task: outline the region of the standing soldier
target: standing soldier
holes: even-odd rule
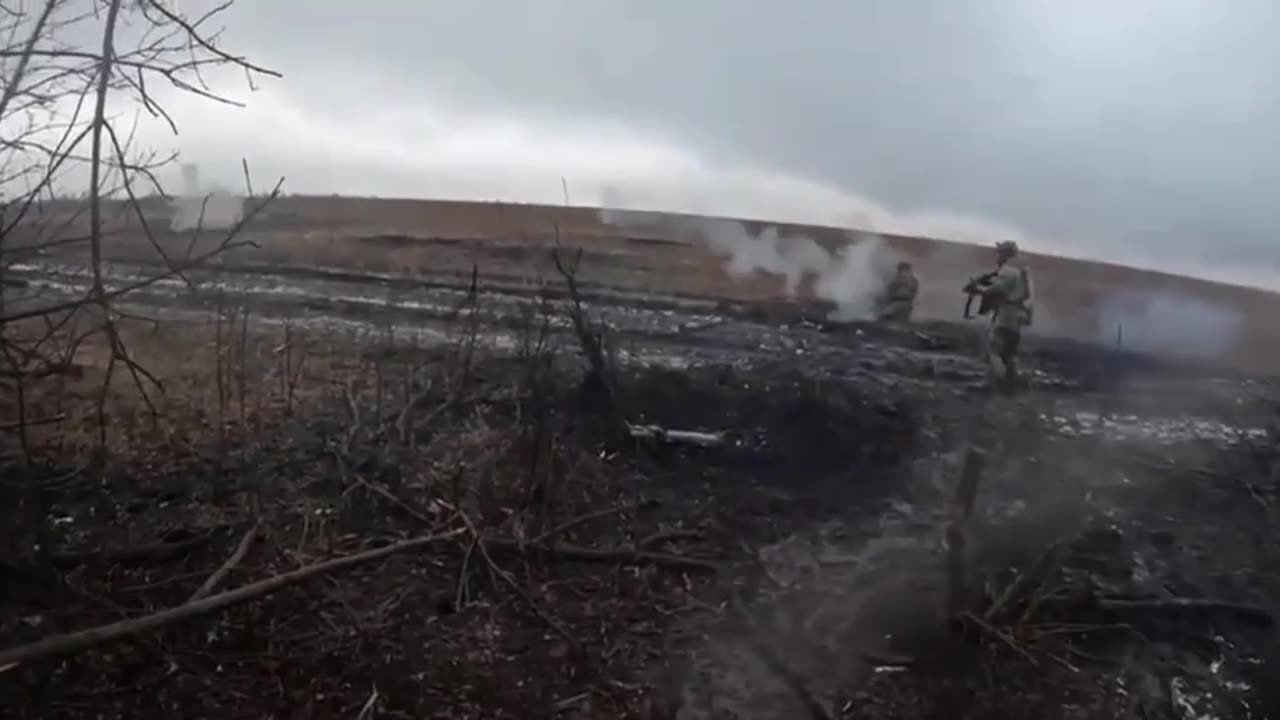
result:
[[[1017,357],[1023,328],[1032,323],[1032,287],[1028,270],[1018,257],[1018,245],[1011,241],[1003,241],[996,244],[997,270],[975,289],[983,298],[983,304],[992,307],[991,326],[986,349],[986,358],[988,366],[988,382],[993,387],[999,385],[1005,393],[1011,394],[1016,390],[1018,382]]]
[[[910,321],[919,287],[919,283],[913,273],[911,263],[902,260],[897,266],[897,271],[895,275],[886,286],[877,311],[877,320],[906,323]]]

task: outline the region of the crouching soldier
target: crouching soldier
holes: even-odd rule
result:
[[[1018,245],[1011,240],[996,244],[997,270],[975,288],[992,310],[992,319],[986,347],[986,358],[988,369],[988,383],[993,388],[997,387],[1009,395],[1015,392],[1019,381],[1017,359],[1023,328],[1032,323],[1032,287],[1029,272],[1018,256]]]
[[[907,323],[911,318],[919,288],[919,283],[913,273],[911,263],[903,261],[898,263],[896,273],[886,286],[878,304],[876,316],[879,321]]]

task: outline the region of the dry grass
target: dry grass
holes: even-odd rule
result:
[[[257,425],[277,420],[284,415],[286,398],[281,393],[280,338],[254,330],[241,348],[238,321],[228,316],[220,326],[213,318],[185,325],[169,322],[159,325],[125,320],[118,325],[131,358],[159,381],[158,385],[146,379],[140,384],[118,363],[113,364],[106,334],[97,334],[79,345],[71,357],[72,373],[56,375],[45,382],[31,383],[26,393],[27,418],[65,416],[65,422],[29,429],[33,445],[53,447],[62,458],[84,460],[95,451],[99,420],[97,398],[105,392],[108,448],[114,456],[159,442],[171,447],[192,445],[220,427],[237,436],[252,437]],[[331,344],[297,331],[292,340],[298,357],[310,357],[308,374],[298,379],[297,409],[302,410],[325,384],[320,378],[340,378],[358,365],[358,358],[346,357]],[[241,428],[240,393],[244,394],[246,427]],[[16,407],[11,405],[3,422],[16,422]]]
[[[0,595],[8,609],[0,630],[5,646],[179,604],[234,552],[246,558],[228,571],[225,586],[241,586],[328,558],[375,548],[461,516],[469,533],[432,551],[358,569],[128,643],[84,650],[57,664],[0,672],[3,694],[33,699],[16,707],[14,717],[81,717],[95,692],[111,700],[96,703],[99,717],[157,713],[215,717],[308,713],[324,717],[356,713],[376,686],[391,706],[424,717],[520,717],[531,708],[593,708],[590,717],[619,717],[640,711],[645,685],[632,683],[661,636],[631,634],[634,623],[659,628],[690,586],[633,550],[576,567],[523,550],[525,543],[587,541],[607,551],[663,529],[656,518],[639,519],[624,468],[607,463],[586,435],[528,404],[530,358],[499,358],[463,352],[465,343],[433,349],[362,342],[301,330],[241,323],[228,317],[155,328],[127,321],[120,326],[131,357],[163,385],[140,387],[118,367],[104,384],[112,352],[98,337],[75,353],[76,372],[27,387],[27,416],[61,411],[64,422],[29,428],[25,451],[12,443],[6,477],[5,568],[22,566],[43,577],[49,562],[35,546],[89,557],[65,582],[76,597],[103,598],[91,606],[20,583]],[[103,561],[97,553],[193,538],[201,545],[170,559],[138,562]],[[94,399],[105,384],[106,455],[103,461]],[[548,376],[540,382],[555,406],[564,401],[560,381]],[[613,566],[654,564],[638,584]],[[249,527],[261,527],[262,539],[243,553],[236,546]],[[159,693],[136,695],[123,688],[156,682]],[[577,516],[594,514],[609,521],[565,524]],[[328,711],[303,709],[323,697]],[[16,621],[40,614],[38,626]],[[75,684],[79,672],[96,679]]]

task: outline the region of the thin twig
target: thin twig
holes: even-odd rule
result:
[[[12,432],[36,426],[58,423],[66,419],[65,413],[52,416],[34,419],[27,419],[17,422],[0,424],[0,432]]]
[[[375,684],[369,697],[363,705],[355,720],[367,720],[373,716],[380,694]]]
[[[459,513],[472,535],[478,549],[488,565],[533,611],[545,623],[559,634],[572,646],[577,647],[579,644],[578,640],[568,628],[541,608],[539,604],[532,598],[512,575],[495,562],[489,553],[486,540],[482,538],[479,532],[465,514]]]
[[[534,538],[530,543],[535,544],[543,543],[555,536],[560,535],[569,530],[593,520],[618,514],[633,508],[635,505],[622,505],[589,513],[573,518],[545,531]]]
[[[998,639],[1013,650],[1021,655],[1033,665],[1039,665],[1038,661],[1024,648],[1017,644],[1018,643],[1005,632],[994,627],[972,612],[965,612],[962,617],[989,634]]]
[[[367,480],[358,473],[353,474],[349,473],[350,460],[340,449],[331,449],[331,453],[334,457],[343,478],[352,480],[387,500],[401,509],[416,520],[428,526],[434,525],[435,521],[422,512],[384,488]]]
[[[254,525],[242,538],[232,555],[190,596],[188,603],[195,602],[209,595],[244,558],[247,554],[253,542],[257,538],[260,526],[260,522]]]
[[[470,570],[470,560],[479,542],[479,538],[473,535],[472,539],[468,546],[463,558],[456,589],[454,607],[455,611],[459,611],[463,608],[468,594],[467,589]]]
[[[1034,583],[1039,582],[1050,570],[1067,544],[1064,540],[1060,540],[1049,545],[1034,562],[1022,571],[1005,589],[987,609],[981,617],[984,621],[989,623],[995,621],[1001,612],[1027,594],[1032,588]]]

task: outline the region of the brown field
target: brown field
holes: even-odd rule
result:
[[[499,203],[305,196],[283,196],[271,202],[253,221],[250,236],[260,246],[235,252],[236,260],[396,274],[451,273],[468,274],[474,265],[483,279],[532,281],[555,276],[547,254],[558,231],[561,245],[584,248],[583,277],[596,282],[662,294],[673,293],[741,300],[778,299],[785,291],[779,276],[732,277],[724,271],[724,260],[700,244],[679,238],[640,215],[624,229],[602,222],[598,209]],[[1232,367],[1271,374],[1280,351],[1280,327],[1272,320],[1280,310],[1280,294],[1122,266],[1028,253],[1036,282],[1037,333],[1108,343],[1138,334],[1117,325],[1155,323],[1162,338],[1145,349],[1163,352],[1202,343],[1204,333],[1228,334],[1220,359]],[[922,281],[919,317],[949,321],[959,318],[962,298],[958,290],[966,278],[990,269],[990,249],[925,237],[881,236],[892,252],[913,262]],[[116,258],[156,256],[133,215],[118,210],[110,220],[114,235],[107,253]],[[850,232],[838,228],[745,222],[752,235],[773,226],[782,238],[809,238],[830,250],[850,243]],[[191,238],[167,233],[170,212],[166,202],[149,200],[144,213],[162,245],[178,253],[188,248]],[[1210,328],[1217,317],[1234,318],[1235,328]],[[796,300],[811,298],[811,283],[801,283]],[[212,242],[218,233],[209,229],[197,246]],[[83,232],[82,219],[67,222],[72,232]],[[1112,315],[1104,317],[1102,307],[1109,301]],[[46,209],[44,223],[57,211]]]

